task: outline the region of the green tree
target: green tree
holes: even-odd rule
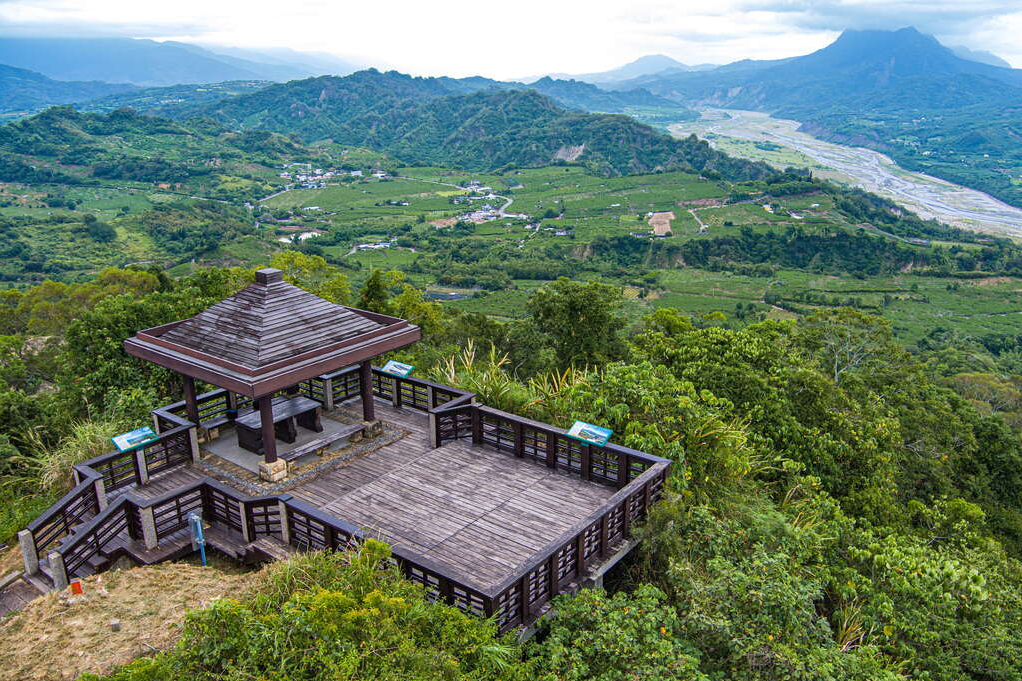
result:
[[[623,299],[619,288],[596,282],[578,282],[562,277],[537,290],[528,300],[527,309],[538,329],[549,338],[560,368],[575,366],[598,366],[626,357],[627,347],[621,335],[626,322],[619,312]]]

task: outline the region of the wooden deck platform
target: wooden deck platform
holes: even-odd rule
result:
[[[361,528],[365,533],[414,552],[480,589],[492,587],[606,502],[616,490],[544,466],[463,441],[449,443],[435,449],[430,446],[427,414],[408,408],[395,408],[377,399],[376,408],[378,418],[408,433],[401,439],[329,470],[287,492],[296,498]],[[148,485],[129,488],[135,496],[154,498],[200,479],[204,473],[188,465],[153,477]],[[355,418],[359,404],[339,407]]]

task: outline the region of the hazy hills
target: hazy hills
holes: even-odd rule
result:
[[[643,76],[673,72],[703,71],[713,69],[715,65],[705,64],[690,66],[682,63],[669,56],[657,54],[644,56],[615,69],[599,72],[573,75],[561,73],[549,74],[550,78],[565,80],[576,80],[599,85],[616,83]]]
[[[931,37],[909,28],[896,31],[846,31],[832,44],[809,55],[774,61],[741,61],[706,72],[675,72],[645,76],[622,83],[621,87],[644,87],[655,93],[681,101],[715,106],[762,110],[791,115],[799,115],[837,106],[859,108],[864,111],[876,108],[876,98],[891,93],[902,95],[919,107],[953,107],[1001,98],[1005,85],[1015,88],[1022,87],[1022,71],[993,66],[960,57]]]
[[[111,94],[133,90],[133,86],[122,84],[113,84],[95,81],[57,81],[32,71],[0,64],[0,112],[9,111],[30,111],[53,104],[61,104],[96,98]]]
[[[192,44],[120,38],[18,38],[2,37],[0,41],[0,63],[35,71],[55,80],[82,81],[98,80],[113,83],[128,83],[144,86],[161,86],[188,83],[208,83],[242,80],[260,80],[281,81],[328,73],[346,74],[356,68],[337,59],[329,66],[317,55],[306,55],[312,64],[303,63],[303,54],[282,51],[269,55],[258,52],[233,50],[233,54],[221,54]]]
[[[387,80],[394,89],[393,97],[426,97],[450,94],[466,94],[479,91],[504,91],[534,89],[550,97],[563,106],[578,110],[618,113],[638,108],[658,108],[668,110],[679,120],[693,116],[692,112],[675,102],[641,89],[608,91],[587,83],[544,78],[530,84],[498,81],[481,77],[457,78],[414,78],[394,72],[382,74],[372,68],[346,77],[325,76],[279,84],[256,81],[238,81],[205,86],[178,86],[155,88],[84,103],[81,108],[88,110],[111,110],[111,103],[178,118],[207,113],[204,106],[208,102],[225,99],[239,92],[241,85],[247,94],[266,87],[267,93],[239,102],[226,102],[216,107],[218,113],[238,125],[245,125],[253,107],[278,106],[280,97],[291,98],[295,106],[326,110],[322,103],[344,95],[348,88],[368,79]],[[388,93],[378,93],[384,98]]]

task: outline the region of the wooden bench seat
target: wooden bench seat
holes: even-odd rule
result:
[[[359,423],[346,426],[323,437],[317,438],[294,449],[279,455],[279,458],[285,461],[291,462],[305,455],[326,447],[342,439],[349,437],[364,428],[363,424]]]

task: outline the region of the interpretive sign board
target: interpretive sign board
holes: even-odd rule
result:
[[[414,366],[392,360],[390,360],[382,367],[381,371],[390,375],[400,377],[406,377],[414,370]]]
[[[120,452],[124,452],[158,439],[158,437],[150,427],[146,426],[132,431],[115,436],[111,439]]]
[[[613,432],[612,430],[584,422],[580,421],[575,421],[573,425],[568,430],[566,434],[570,437],[591,444],[599,446],[605,446]]]

